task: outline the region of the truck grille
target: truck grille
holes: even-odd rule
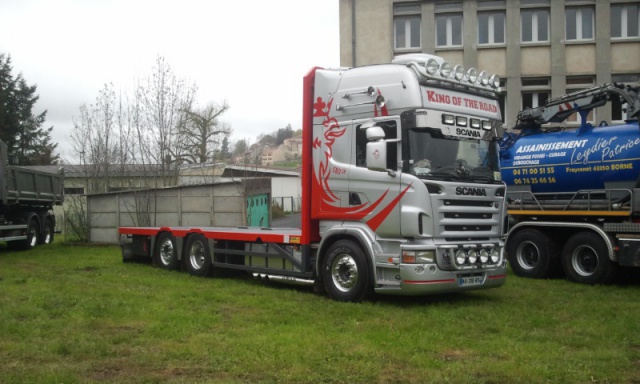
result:
[[[472,241],[485,241],[490,238],[498,238],[501,233],[501,214],[503,206],[503,197],[496,193],[496,188],[487,188],[487,196],[470,196],[464,199],[450,199],[452,193],[447,196],[439,194],[432,194],[432,207],[438,212],[433,215],[439,219],[434,222],[435,236],[449,242]]]

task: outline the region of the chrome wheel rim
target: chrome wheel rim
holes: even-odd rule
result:
[[[199,241],[195,241],[191,246],[189,252],[189,258],[191,266],[194,270],[198,270],[202,268],[205,262],[205,249],[203,244]]]
[[[166,239],[161,243],[160,248],[160,258],[163,264],[164,265],[168,265],[172,262],[174,253],[174,248],[173,243],[170,239]]]
[[[519,244],[516,254],[516,258],[518,263],[523,269],[527,270],[531,270],[535,268],[539,262],[540,256],[539,258],[540,253],[538,248],[533,242],[526,241]]]
[[[575,272],[582,276],[587,277],[593,275],[597,269],[599,263],[599,259],[596,251],[592,247],[585,245],[583,245],[578,247],[573,251],[571,259],[572,266]]]
[[[331,273],[334,286],[342,292],[348,292],[354,288],[357,283],[358,277],[358,269],[354,258],[347,254],[339,254],[334,260],[331,267]]]

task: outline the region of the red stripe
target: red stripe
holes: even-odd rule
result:
[[[497,275],[493,276],[488,276],[489,279],[502,279],[506,278],[506,275]]]
[[[377,214],[374,217],[367,221],[367,224],[374,232],[388,216],[411,186],[413,184],[409,184],[396,198],[394,198],[390,204]],[[383,196],[386,195],[386,191]]]
[[[319,241],[319,225],[318,220],[312,220],[311,215],[312,195],[312,155],[313,125],[313,102],[316,70],[322,69],[318,67],[314,67],[303,77],[303,114],[302,119],[303,143],[302,166],[302,194],[301,221],[302,233],[301,244],[307,244],[314,242]]]
[[[230,228],[229,230],[192,228],[179,228],[159,227],[151,228],[147,227],[143,228],[133,227],[120,227],[118,233],[123,234],[150,236],[156,236],[161,232],[169,232],[174,236],[182,238],[187,236],[192,233],[198,233],[203,235],[207,238],[219,240],[231,240],[236,241],[257,242],[259,238],[262,242],[279,243],[286,243],[285,237],[289,235],[289,242],[292,238],[301,237],[302,233],[299,231],[292,231],[284,233],[275,231],[265,231],[240,228],[236,229]]]

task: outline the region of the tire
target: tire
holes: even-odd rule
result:
[[[339,240],[328,248],[326,255],[323,261],[321,273],[324,287],[328,295],[333,299],[339,301],[359,302],[367,299],[373,294],[373,287],[371,283],[371,275],[367,260],[363,251],[357,244],[349,240]]]
[[[35,248],[38,243],[39,239],[39,225],[37,220],[35,217],[30,219],[27,229],[27,239],[20,242],[20,248],[27,250]]]
[[[176,240],[169,232],[163,232],[158,236],[154,253],[154,261],[155,265],[163,269],[170,270],[176,270],[179,264],[177,253]]]
[[[49,218],[47,218],[44,225],[42,233],[41,232],[39,243],[42,244],[49,244],[53,242],[54,238],[54,233],[55,229],[54,228],[53,221]]]
[[[212,271],[212,265],[208,241],[203,235],[198,234],[189,236],[186,243],[186,251],[185,266],[187,270],[192,276],[205,277],[210,275]]]
[[[562,260],[562,265],[567,278],[571,281],[586,284],[605,284],[611,282],[614,278],[617,271],[617,266],[609,259],[607,247],[603,239],[595,233],[591,232],[579,232],[570,237],[563,249]]]
[[[557,244],[547,235],[536,229],[524,229],[517,232],[512,236],[507,239],[507,253],[510,267],[517,276],[529,278],[535,278],[540,279],[549,277],[554,270],[557,263],[559,254]]]

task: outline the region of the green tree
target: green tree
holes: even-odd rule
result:
[[[0,54],[0,138],[8,145],[9,159],[17,159],[18,164],[27,165],[37,165],[56,164],[60,155],[54,154],[57,144],[52,142],[51,135],[53,127],[43,128],[42,126],[46,118],[46,111],[37,115],[33,115],[33,108],[39,97],[36,93],[36,85],[29,86],[20,73],[14,77],[12,71],[11,59],[10,55]]]
[[[286,128],[282,128],[278,129],[276,136],[276,146],[282,145],[286,139],[293,137],[293,132],[292,128],[290,124],[288,124]]]
[[[229,148],[229,139],[228,135],[225,135],[222,141],[221,149],[220,154],[221,152],[221,159],[223,160],[228,159],[231,155]]]
[[[244,154],[248,149],[247,141],[244,139],[240,139],[242,140],[238,140],[235,144],[234,151],[234,155],[237,155]]]

